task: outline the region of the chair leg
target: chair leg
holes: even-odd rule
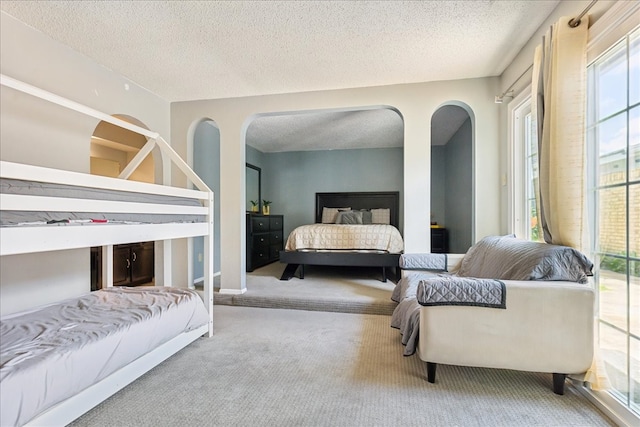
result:
[[[437,363],[427,362],[427,379],[429,383],[435,383],[435,379],[436,373]]]
[[[564,395],[564,388],[566,376],[566,374],[553,373],[553,389],[554,393],[560,395]]]

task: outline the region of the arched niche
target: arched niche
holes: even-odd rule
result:
[[[188,152],[187,161],[194,171],[214,193],[214,240],[213,259],[214,281],[215,286],[219,287],[221,269],[220,256],[221,247],[220,240],[220,129],[213,119],[205,118],[192,122],[188,132]],[[202,283],[204,276],[204,237],[193,237],[189,246],[189,259],[191,283],[197,286]]]
[[[102,120],[95,128],[91,138],[90,155],[90,174],[113,177],[117,177],[131,160],[147,142],[148,138],[145,136]],[[154,183],[156,166],[154,162],[154,152],[158,153],[156,147],[143,161],[140,165],[132,174],[129,179],[136,181]],[[133,124],[148,129],[141,121],[129,116],[116,114],[112,116]]]
[[[440,105],[431,118],[431,172],[430,213],[432,225],[445,228],[448,241],[447,253],[465,253],[473,243],[475,203],[474,186],[474,116],[469,106],[463,103],[453,101]],[[432,233],[434,237],[442,235],[440,229],[436,228]]]
[[[133,158],[148,141],[148,137],[105,121],[100,121],[95,128],[91,137],[90,148],[90,174],[117,178]],[[157,277],[155,269],[155,261],[156,245],[152,242],[140,242],[142,245],[133,249],[128,245],[115,245],[113,249],[113,279],[115,285],[129,286],[152,283]],[[161,171],[161,158],[157,146],[141,163],[132,173],[128,179],[141,182],[154,183],[156,175],[161,177],[161,173],[156,174],[156,170]],[[103,254],[100,247],[92,247],[90,255],[91,290],[96,290],[102,288],[102,260]],[[135,118],[125,115],[113,114],[114,117],[148,130],[146,125]],[[133,262],[139,263],[134,275],[134,269],[130,267]]]

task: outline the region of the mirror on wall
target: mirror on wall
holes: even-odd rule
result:
[[[246,211],[261,212],[262,199],[261,194],[261,168],[246,162]]]

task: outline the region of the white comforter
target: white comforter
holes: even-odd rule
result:
[[[0,426],[22,425],[53,405],[77,393],[180,334],[197,328],[207,323],[208,317],[203,302],[195,291],[186,289],[155,287],[105,289],[41,308],[4,317],[0,321],[0,397],[1,401]]]
[[[289,251],[298,250],[348,250],[352,251],[365,250],[383,251],[390,253],[400,253],[404,250],[403,240],[398,229],[390,225],[380,224],[355,225],[341,224],[312,224],[298,227],[292,231],[287,240],[285,249]]]

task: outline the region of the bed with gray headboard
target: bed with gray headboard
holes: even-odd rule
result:
[[[403,243],[399,228],[399,192],[334,192],[330,193],[316,193],[315,224],[301,226],[294,229],[287,239],[285,250],[280,252],[280,262],[287,264],[280,280],[290,280],[299,269],[300,279],[304,278],[304,265],[380,267],[382,272],[382,280],[386,281],[388,268],[396,269],[399,264],[399,258],[403,250]]]

